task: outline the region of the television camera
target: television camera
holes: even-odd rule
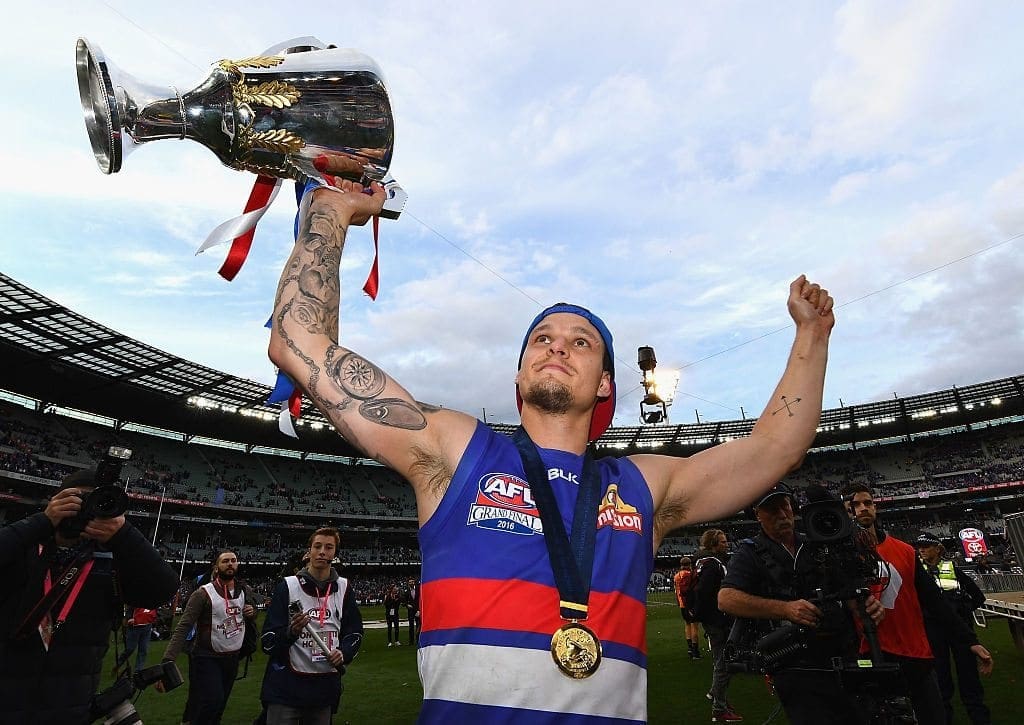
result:
[[[819,486],[809,486],[807,492],[809,502],[799,507],[804,536],[796,555],[794,566],[797,595],[808,600],[823,612],[822,624],[815,630],[784,621],[765,632],[765,620],[736,619],[725,649],[726,668],[731,672],[773,674],[783,670],[796,671],[832,672],[843,690],[854,694],[862,704],[871,723],[916,723],[897,664],[884,662],[878,642],[877,627],[866,611],[865,602],[871,592],[870,585],[879,583],[887,564],[878,557],[870,534],[856,525],[849,515],[843,502]],[[868,657],[860,656],[857,651],[857,633],[851,614],[856,618],[868,647]]]

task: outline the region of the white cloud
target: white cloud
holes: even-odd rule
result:
[[[807,4],[798,7],[654,2],[642,12],[581,2],[492,5],[337,6],[316,0],[301,13],[259,1],[245,14],[199,2],[170,7],[101,2],[86,13],[70,3],[11,9],[0,71],[7,92],[5,165],[18,171],[0,181],[3,271],[116,329],[216,367],[252,376],[269,374],[263,329],[280,269],[290,250],[293,206],[287,189],[261,224],[246,268],[230,285],[215,275],[227,248],[192,256],[211,227],[241,211],[253,177],[227,169],[197,143],[160,141],[141,147],[115,176],[101,176],[87,145],[74,77],[72,47],[80,33],[99,43],[112,60],[146,81],[191,84],[218,58],[247,56],[283,38],[307,34],[313,16],[321,39],[359,47],[377,60],[388,78],[397,125],[393,171],[410,193],[409,214],[381,225],[381,297],[371,305],[360,292],[373,252],[368,229],[351,230],[343,259],[343,338],[390,370],[420,398],[514,421],[511,381],[522,328],[540,306],[563,298],[586,304],[606,318],[616,335],[621,381],[620,424],[636,421],[635,348],[652,343],[666,367],[713,356],[685,369],[674,419],[758,411],[781,370],[789,346],[789,331],[742,344],[787,325],[785,287],[799,271],[825,282],[843,303],[1024,232],[1024,97],[1017,91],[1024,79],[1016,35],[1024,16],[1017,5],[940,2]],[[980,379],[1018,367],[1021,286],[1016,242],[841,308],[827,387],[831,401]]]
[[[915,112],[920,106],[933,100],[933,94],[939,90],[932,76],[936,55],[958,31],[953,21],[957,14],[953,3],[917,1],[896,6],[874,0],[847,2],[836,15],[835,56],[825,73],[814,86],[812,100],[816,116],[814,139],[819,147],[841,156],[877,150],[906,140],[907,126],[919,117]]]
[[[883,168],[852,172],[841,177],[834,183],[829,191],[828,202],[835,204],[843,202],[860,195],[864,190],[869,189],[887,188],[894,182],[905,182],[917,176],[917,168],[913,163],[906,161],[899,161]]]
[[[1006,235],[1016,235],[1024,233],[1024,164],[1021,164],[1008,175],[995,181],[990,187],[988,195],[992,211],[993,221],[1000,233]]]

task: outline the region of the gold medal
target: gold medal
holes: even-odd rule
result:
[[[599,667],[602,656],[602,647],[599,639],[591,630],[578,622],[573,621],[557,629],[552,638],[551,647],[552,656],[559,669],[566,675],[575,679],[582,679],[591,676]]]

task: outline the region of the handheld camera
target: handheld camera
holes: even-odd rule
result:
[[[96,488],[82,496],[82,505],[80,510],[75,516],[62,520],[58,530],[70,539],[79,536],[91,519],[110,519],[124,514],[128,506],[128,496],[118,484],[120,473],[125,462],[131,458],[132,453],[130,449],[118,446],[111,446],[97,466],[94,478]]]

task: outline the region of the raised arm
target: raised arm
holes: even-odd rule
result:
[[[349,225],[362,225],[381,209],[386,196],[382,186],[374,184],[370,196],[357,184],[342,181],[342,193],[322,188],[306,195],[300,213],[299,233],[280,280],[275,304],[269,353],[271,360],[305,392],[349,443],[408,478],[415,489],[421,522],[433,512],[474,429],[475,420],[463,414],[420,404],[403,388],[370,361],[338,344],[340,293],[339,265]]]
[[[733,515],[799,465],[813,441],[820,419],[829,337],[834,324],[833,301],[828,292],[801,276],[791,283],[788,304],[790,314],[796,324],[795,340],[783,375],[749,437],[719,445],[688,458],[647,455],[632,456],[651,488],[656,511],[655,542],[656,547],[665,534],[681,525],[716,520]]]

